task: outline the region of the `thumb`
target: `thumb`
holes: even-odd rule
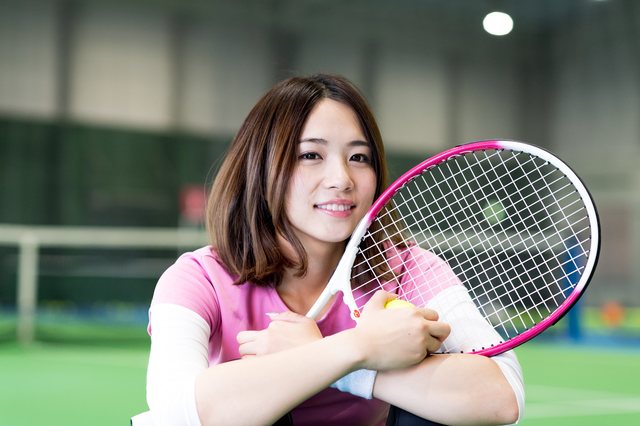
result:
[[[371,298],[365,305],[365,307],[371,310],[379,310],[384,309],[385,304],[389,301],[396,298],[398,296],[383,290],[377,290]]]

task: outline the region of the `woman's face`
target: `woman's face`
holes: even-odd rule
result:
[[[334,100],[324,99],[311,112],[304,127],[297,148],[297,161],[287,193],[286,202],[287,216],[303,246],[308,250],[315,244],[333,243],[343,243],[351,234],[373,202],[376,186],[376,176],[371,163],[372,153],[371,146],[366,140],[356,115],[350,107]]]

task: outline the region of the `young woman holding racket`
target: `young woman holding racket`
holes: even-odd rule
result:
[[[366,101],[348,81],[336,76],[319,75],[307,78],[293,78],[278,84],[255,105],[233,142],[212,188],[207,215],[211,246],[184,255],[159,279],[150,310],[151,350],[146,391],[150,412],[134,418],[132,424],[185,425],[273,424],[280,420],[299,425],[321,424],[384,425],[391,405],[397,407],[392,420],[401,424],[406,412],[443,424],[509,424],[520,420],[524,403],[523,375],[512,351],[491,358],[464,354],[431,356],[452,332],[435,311],[426,308],[385,309],[385,304],[397,296],[380,290],[369,296],[356,325],[342,299],[342,293],[334,294],[313,319],[305,317],[325,288],[357,224],[388,184],[381,136]],[[450,274],[448,266],[434,256],[429,260],[441,274]]]

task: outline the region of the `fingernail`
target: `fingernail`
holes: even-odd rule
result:
[[[279,313],[266,313],[267,316],[271,317],[279,315]]]

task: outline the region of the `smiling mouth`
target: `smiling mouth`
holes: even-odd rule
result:
[[[355,207],[355,206],[340,204],[327,204],[323,205],[317,205],[315,206],[319,209],[333,211],[346,211],[351,209]]]

